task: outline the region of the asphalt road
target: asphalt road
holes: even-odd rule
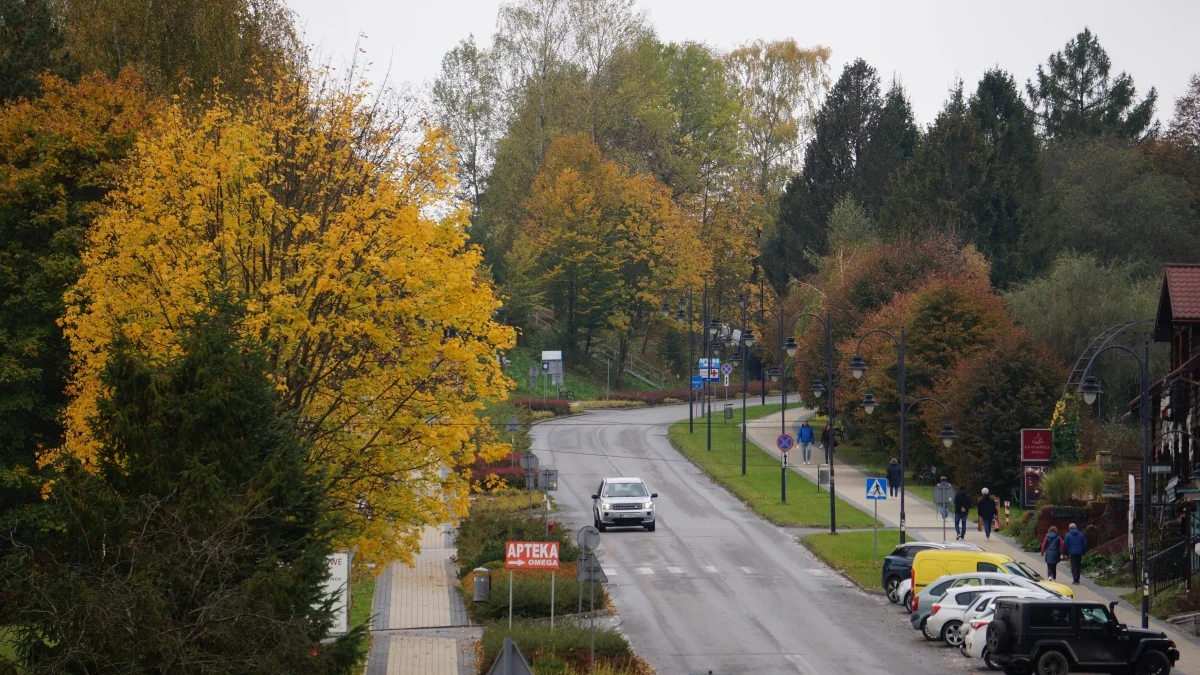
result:
[[[898,609],[883,598],[861,592],[807,552],[790,533],[759,518],[675,451],[666,438],[669,423],[688,417],[686,405],[623,411],[604,411],[547,422],[533,428],[533,447],[543,467],[559,469],[559,515],[576,529],[592,522],[590,497],[605,476],[639,476],[657,493],[657,532],[634,529],[610,530],[601,535],[600,561],[607,571],[622,630],[660,675],[802,673],[806,675],[910,673],[914,674],[974,672],[956,650],[924,642]]]

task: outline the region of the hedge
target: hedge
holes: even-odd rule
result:
[[[508,400],[509,404],[527,409],[533,411],[549,411],[557,415],[566,415],[570,413],[570,406],[568,401],[554,399],[528,398],[513,398]]]
[[[588,627],[565,623],[557,624],[552,632],[547,623],[522,621],[515,621],[510,631],[505,620],[488,624],[485,628],[481,642],[482,651],[481,672],[486,672],[503,646],[504,638],[511,638],[529,662],[536,663],[551,656],[568,664],[586,669],[590,653],[591,633]],[[597,626],[595,632],[595,645],[598,668],[602,664],[633,671],[637,668],[637,661],[628,642],[616,629]]]
[[[460,577],[490,561],[505,560],[504,546],[506,541],[557,541],[560,545],[560,561],[573,562],[578,559],[580,550],[572,541],[570,532],[561,522],[554,522],[553,533],[547,536],[545,520],[538,518],[531,518],[505,513],[484,511],[471,513],[460,522],[457,535],[458,561],[461,566]]]
[[[513,616],[517,618],[546,618],[550,616],[551,580],[549,570],[513,570]],[[473,618],[480,622],[506,618],[508,610],[509,571],[503,567],[503,563],[497,561],[483,565],[492,569],[489,602],[473,602],[474,574],[467,574],[462,580],[463,591]],[[555,576],[554,589],[555,616],[577,613],[580,585],[576,580],[576,563],[562,563]],[[606,596],[603,584],[596,583],[595,588],[595,605],[598,610],[606,605]],[[584,610],[589,609],[591,600],[589,584],[583,583]]]

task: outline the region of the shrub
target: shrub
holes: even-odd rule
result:
[[[484,485],[488,485],[488,477],[493,475],[504,482],[507,487],[522,490],[527,487],[525,470],[519,466],[513,467],[506,463],[499,465],[490,465],[477,462],[472,472],[472,484],[478,482]]]
[[[1048,505],[1055,506],[1068,505],[1080,491],[1084,484],[1082,475],[1077,467],[1067,466],[1062,466],[1047,472],[1042,479],[1042,489],[1043,499]]]
[[[550,616],[551,596],[551,583],[550,572],[543,570],[513,570],[513,616],[519,618],[545,618]],[[502,563],[491,575],[490,601],[486,603],[470,603],[470,610],[474,619],[481,622],[506,618],[508,610],[509,570],[502,568]],[[556,616],[577,613],[580,584],[575,580],[576,568],[574,563],[566,563],[557,571],[555,582],[554,604]],[[604,607],[607,602],[603,584],[595,584],[595,605],[597,609]],[[474,582],[473,575],[468,574],[463,580],[463,589],[466,597],[473,597]],[[589,584],[583,583],[583,599],[585,612],[590,606],[590,593]]]
[[[522,621],[514,621],[512,629],[508,630],[506,621],[496,621],[485,626],[481,643],[483,655],[482,664],[491,665],[502,647],[505,638],[511,638],[528,660],[534,663],[550,653],[569,663],[576,663],[581,657],[585,664],[590,651],[591,633],[588,628],[558,623],[551,632],[547,623]],[[597,660],[603,659],[619,667],[631,667],[634,662],[634,654],[627,640],[615,629],[596,627],[595,640]]]
[[[1081,494],[1080,496],[1092,500],[1099,500],[1102,498],[1105,479],[1105,474],[1097,465],[1089,465],[1081,470],[1081,477],[1082,491],[1086,492],[1086,495]]]
[[[521,407],[531,411],[547,411],[557,415],[566,415],[570,413],[570,407],[569,402],[564,400],[532,398],[512,398],[507,402],[511,405]]]
[[[460,575],[464,575],[472,569],[490,561],[505,559],[504,546],[507,540],[530,541],[555,541],[560,543],[560,561],[573,562],[578,559],[580,549],[571,541],[569,529],[555,521],[553,534],[547,535],[545,521],[539,518],[529,518],[517,515],[492,511],[472,512],[460,522],[457,537],[458,559],[461,566]]]

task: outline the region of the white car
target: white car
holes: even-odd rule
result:
[[[966,612],[963,620],[965,624],[977,617],[994,611],[995,602],[998,598],[1009,597],[1053,598],[1059,597],[1049,591],[1030,589],[1014,588],[986,593],[978,597],[974,603]]]
[[[963,644],[963,629],[965,613],[974,605],[977,598],[995,588],[987,586],[964,586],[956,588],[952,588],[933,604],[923,634],[930,639],[939,639],[956,648]]]
[[[658,497],[657,493],[651,493],[643,481],[636,477],[614,477],[604,479],[597,490],[592,496],[594,525],[602,533],[609,527],[644,527],[645,530],[654,532],[656,524],[653,500]]]
[[[969,621],[960,650],[964,656],[971,658],[982,658],[988,670],[1000,670],[991,660],[986,645],[986,638],[988,626],[995,615],[993,610],[976,616]]]
[[[901,603],[908,612],[912,613],[912,601],[913,597],[912,590],[912,583],[911,578],[903,579],[897,587],[895,592],[897,597],[901,599]]]

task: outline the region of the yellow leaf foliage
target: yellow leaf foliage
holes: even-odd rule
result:
[[[422,525],[465,514],[470,479],[465,467],[474,459],[481,401],[504,397],[512,386],[499,369],[495,353],[514,344],[513,332],[491,319],[498,302],[491,286],[477,274],[481,253],[465,241],[465,206],[456,200],[451,145],[441,130],[425,129],[412,149],[403,144],[411,135],[384,106],[369,105],[362,88],[328,88],[315,80],[280,83],[269,94],[235,105],[217,97],[197,114],[171,106],[139,141],[129,173],[91,233],[82,278],[70,294],[65,329],[72,346],[74,399],[67,411],[67,451],[87,462],[94,454],[96,442],[88,425],[104,392],[99,378],[115,336],[124,334],[149,353],[167,357],[178,351],[180,327],[219,294],[232,294],[244,305],[243,333],[266,348],[282,403],[311,444],[311,464],[328,475],[337,507],[345,510],[351,524],[343,546],[357,545],[365,560],[409,560]]]

